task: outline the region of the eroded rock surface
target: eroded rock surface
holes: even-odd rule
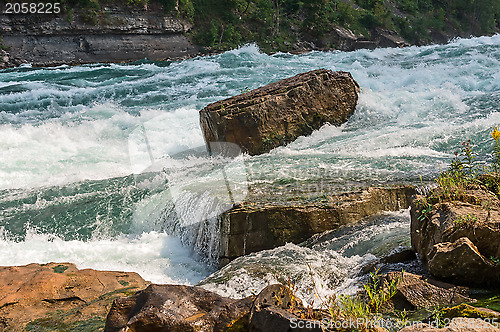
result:
[[[496,195],[480,184],[466,189],[459,195],[450,199],[443,198],[443,190],[438,188],[433,196],[425,197],[419,196],[412,202],[411,217],[411,236],[412,246],[422,261],[428,268],[430,273],[436,277],[455,283],[477,286],[486,286],[497,287],[500,283],[500,202]]]
[[[419,275],[405,272],[392,272],[385,275],[386,282],[393,282],[398,281],[397,288],[397,292],[391,300],[389,305],[398,310],[415,310],[425,308],[432,308],[438,306],[454,305],[466,302],[471,302],[475,301],[468,296],[468,289],[432,280],[427,279]]]
[[[209,150],[211,142],[228,142],[235,143],[241,147],[243,151],[251,155],[261,154],[269,151],[278,146],[287,144],[300,136],[308,135],[326,123],[338,126],[346,121],[354,112],[358,98],[359,86],[349,73],[321,69],[300,74],[265,86],[237,96],[210,104],[200,111],[200,124]]]
[[[252,299],[248,298],[240,300],[236,300],[224,297],[198,287],[179,285],[150,285],[144,290],[131,297],[118,299],[114,302],[107,318],[105,332],[121,331],[223,331],[235,324],[240,323],[239,319],[245,319],[250,310]]]
[[[354,192],[339,194],[325,194],[316,200],[310,201],[290,200],[269,202],[256,200],[252,197],[222,215],[220,255],[220,264],[224,265],[233,259],[250,253],[273,248],[283,245],[288,242],[297,243],[303,242],[314,234],[338,228],[339,226],[359,221],[365,217],[371,216],[384,211],[395,211],[409,207],[410,198],[415,192],[413,187],[407,186],[396,186],[391,188],[378,188],[372,187]]]
[[[80,328],[85,328],[89,331],[101,329],[104,325],[105,318],[114,299],[124,295],[128,296],[146,287],[147,283],[136,273],[97,271],[90,269],[78,270],[73,263],[50,263],[48,264],[31,264],[24,266],[0,267],[0,330],[21,331],[31,328],[43,328],[47,330],[72,330]]]

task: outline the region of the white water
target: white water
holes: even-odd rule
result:
[[[203,146],[197,111],[210,102],[237,94],[246,87],[253,88],[305,71],[320,68],[350,71],[362,88],[356,114],[340,128],[326,126],[309,137],[302,137],[285,147],[281,147],[261,156],[245,157],[244,165],[250,184],[261,183],[275,185],[280,182],[299,187],[318,180],[329,180],[341,188],[366,181],[377,183],[429,180],[445,167],[462,141],[470,138],[483,155],[490,151],[493,143],[489,135],[492,126],[500,125],[500,35],[456,40],[449,44],[399,49],[360,50],[355,52],[314,52],[302,55],[278,54],[270,56],[261,53],[252,45],[219,55],[170,63],[102,64],[42,69],[25,67],[0,71],[0,226],[3,232],[0,242],[0,265],[18,265],[32,262],[65,261],[75,262],[78,266],[139,272],[146,279],[158,282],[196,283],[214,270],[194,252],[216,250],[211,242],[217,235],[213,224],[207,224],[199,239],[186,228],[173,227],[180,221],[168,214],[167,206],[173,197],[163,191],[164,179],[139,183],[124,181],[111,185],[107,179],[126,176],[148,164],[148,160],[136,160],[129,154],[131,136],[144,124],[153,149],[155,161],[168,161],[176,170],[179,183],[198,183],[200,178],[214,179],[214,166],[205,157],[195,153],[190,157],[169,159],[174,153]],[[349,278],[358,265],[369,257],[362,254],[342,260],[332,252],[308,252],[303,248],[289,245],[279,250],[310,256],[309,260],[338,259],[346,264],[332,268],[331,274],[344,273],[338,280]],[[235,284],[222,292],[229,292],[239,287]],[[112,209],[119,204],[121,213]],[[299,270],[307,274],[303,264]],[[197,211],[191,208],[186,215]]]
[[[365,222],[362,227],[357,226],[349,227],[340,231],[328,232],[320,236],[315,237],[301,245],[297,245],[290,243],[274,249],[263,251],[238,258],[200,283],[202,287],[228,297],[241,298],[260,292],[267,285],[279,282],[284,283],[291,282],[297,289],[296,295],[308,304],[317,307],[324,303],[328,303],[327,299],[334,294],[354,294],[360,287],[357,276],[362,266],[375,262],[376,256],[382,253],[388,254],[391,248],[396,248],[401,245],[408,245],[409,210],[404,210],[397,212],[389,212]]]

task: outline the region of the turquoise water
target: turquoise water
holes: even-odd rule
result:
[[[478,154],[487,155],[494,144],[488,133],[500,123],[500,35],[489,37],[456,40],[448,44],[398,49],[361,50],[354,52],[313,52],[301,55],[281,54],[265,55],[252,45],[218,55],[175,62],[142,61],[129,64],[96,64],[72,67],[32,68],[28,66],[0,71],[0,265],[19,265],[33,262],[70,261],[81,267],[135,271],[153,282],[196,283],[214,271],[212,264],[218,248],[215,239],[218,233],[213,211],[222,211],[225,207],[202,195],[183,195],[182,186],[203,187],[222,182],[216,170],[232,161],[209,159],[203,152],[204,144],[198,122],[198,110],[209,103],[306,71],[319,68],[350,71],[362,88],[356,113],[341,127],[325,126],[311,135],[263,155],[243,158],[232,164],[227,173],[239,199],[244,198],[247,186],[284,184],[318,192],[317,182],[336,189],[347,189],[354,184],[406,182],[415,183],[431,179],[445,167],[463,140],[471,139]],[[134,175],[146,170],[154,173],[141,179]]]

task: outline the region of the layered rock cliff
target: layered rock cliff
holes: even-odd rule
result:
[[[104,14],[98,21],[94,22],[87,17],[85,12],[75,12],[72,16],[60,14],[0,14],[0,36],[3,36],[3,46],[7,51],[0,60],[0,67],[7,67],[23,63],[29,63],[35,66],[50,66],[64,64],[74,64],[104,62],[120,62],[144,59],[159,60],[192,56],[198,53],[198,48],[190,42],[186,35],[191,26],[186,20],[165,15],[161,8],[134,9],[124,6],[111,6],[103,9]]]

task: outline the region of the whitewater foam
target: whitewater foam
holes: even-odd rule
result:
[[[218,55],[175,62],[140,62],[129,64],[98,64],[49,68],[32,68],[28,66],[0,71],[0,227],[15,233],[0,239],[1,265],[70,260],[83,267],[137,271],[151,281],[194,283],[212,271],[195,250],[216,255],[217,218],[206,211],[202,213],[191,205],[198,200],[211,201],[199,191],[191,196],[179,190],[176,198],[167,190],[168,176],[174,174],[188,186],[201,182],[206,185],[218,178],[212,172],[228,161],[207,158],[195,149],[204,145],[198,122],[198,111],[209,103],[306,71],[319,68],[350,71],[362,88],[356,113],[341,127],[325,126],[311,135],[259,156],[243,156],[245,181],[239,180],[235,184],[275,184],[281,181],[331,181],[346,190],[353,183],[419,182],[432,179],[444,168],[464,140],[471,139],[477,152],[485,157],[479,162],[486,162],[493,145],[490,128],[500,124],[500,34],[489,37],[457,39],[446,45],[336,52],[313,52],[297,55],[283,53],[267,56],[252,44]],[[354,270],[373,257],[365,253],[373,245],[360,240],[354,247],[363,249],[349,257],[330,248],[319,250],[293,245],[241,259],[241,270],[222,292],[228,296],[246,282],[257,291],[274,277],[257,273],[259,269],[276,268],[287,270],[293,256],[302,263],[285,273],[291,276],[308,275],[307,265],[324,260],[330,263],[317,273],[326,284],[324,294],[339,288],[353,290]],[[129,175],[149,168],[143,145],[131,154],[130,146],[134,133],[147,136],[152,145],[153,161],[163,161],[152,176],[135,183]],[[387,227],[378,231],[374,238],[390,237],[394,229]],[[196,218],[196,222],[182,224],[182,214]],[[309,302],[306,284],[303,280],[302,292]],[[181,208],[168,205],[177,200]],[[192,225],[200,226],[197,232],[192,232]],[[207,216],[210,222],[199,222]]]

